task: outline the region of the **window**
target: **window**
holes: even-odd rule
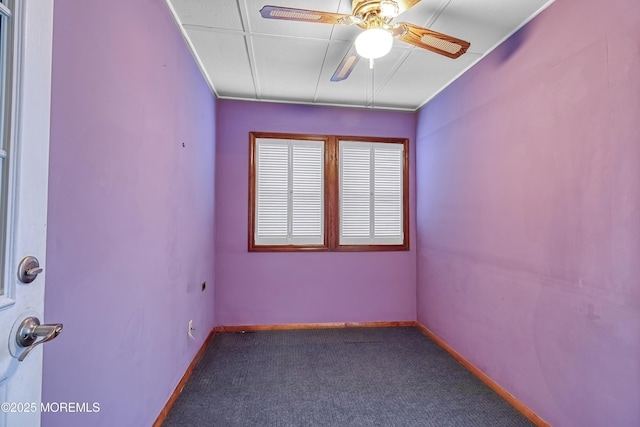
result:
[[[258,138],[255,142],[256,177],[255,182],[255,244],[264,246],[283,245],[303,246],[308,245],[324,245],[324,187],[323,183],[324,169],[324,141]]]
[[[0,271],[4,271],[5,256],[7,239],[8,187],[11,151],[10,147],[11,137],[12,83],[13,60],[12,62],[14,21],[13,16],[13,1],[2,0],[0,4],[0,139],[0,256]],[[5,294],[3,275],[0,275],[0,296]]]
[[[284,134],[272,134],[252,132],[250,136],[249,251],[288,251],[311,250],[327,251],[408,250],[408,143],[407,139]]]
[[[339,159],[340,245],[397,245],[403,243],[403,180],[404,148],[402,144],[373,142],[339,141]]]

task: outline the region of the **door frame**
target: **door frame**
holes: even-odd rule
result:
[[[13,23],[19,28],[14,30],[12,75],[10,85],[7,89],[11,91],[12,101],[9,125],[10,131],[11,148],[8,158],[9,170],[7,174],[7,219],[5,240],[4,281],[4,295],[0,296],[0,310],[15,304],[17,288],[16,269],[24,251],[18,241],[17,229],[23,225],[20,221],[20,215],[33,209],[29,200],[18,197],[18,186],[38,187],[39,185],[28,171],[35,169],[48,172],[51,103],[52,49],[53,25],[53,0],[42,1],[36,0],[15,0],[14,14],[17,22]],[[44,216],[45,234],[48,197],[48,189],[43,189],[45,194],[39,194],[41,212]],[[35,228],[25,237],[37,239],[41,229],[35,220],[29,220]],[[46,261],[44,252],[39,258],[40,264],[44,269]],[[41,149],[43,140],[47,141],[46,150]],[[33,141],[40,141],[40,143],[29,143]]]
[[[46,240],[49,156],[53,35],[53,0],[14,0],[12,15],[14,23],[11,42],[12,74],[7,90],[11,94],[10,133],[7,204],[5,253],[3,271],[4,286],[3,295],[0,299],[0,316],[3,328],[0,332],[0,344],[5,350],[0,351],[0,379],[7,377],[0,388],[0,397],[6,403],[31,402],[40,404],[42,396],[42,350],[36,348],[23,362],[17,361],[17,354],[11,350],[11,343],[15,343],[15,334],[3,327],[20,321],[29,313],[35,315],[44,323],[44,309],[46,266]],[[23,284],[18,281],[17,267],[20,260],[27,255],[37,256],[44,270],[33,283]],[[0,415],[0,424],[34,427],[41,426],[39,407],[37,412],[5,412]]]

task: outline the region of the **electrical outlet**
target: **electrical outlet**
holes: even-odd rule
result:
[[[192,339],[196,339],[195,338],[193,334],[193,333],[195,330],[195,328],[193,326],[193,320],[190,320],[188,324],[188,334]]]

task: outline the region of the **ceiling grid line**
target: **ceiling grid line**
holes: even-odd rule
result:
[[[318,90],[320,86],[323,73],[322,72],[325,68],[327,60],[327,56],[329,51],[330,45],[330,43],[327,43],[323,59],[316,81],[316,85],[314,91],[313,99],[313,103],[316,103],[317,99]]]
[[[255,55],[253,43],[251,37],[249,36],[244,36],[247,57],[254,86],[254,90],[256,99],[261,99],[261,89],[258,75]],[[238,0],[237,5],[243,30],[246,33],[250,26],[248,19],[248,8],[245,0]],[[243,14],[243,10],[241,6],[241,2],[244,6],[245,15]],[[250,29],[248,32],[250,36]]]
[[[424,25],[427,29],[434,25],[437,20],[442,14],[447,7],[451,2],[451,0],[442,0],[436,9],[436,10],[429,19]]]
[[[409,57],[413,48],[411,47],[407,51],[403,53],[401,57],[396,63],[389,74],[388,74],[387,78],[382,81],[379,86],[376,90],[376,94],[384,89],[388,82],[390,82],[395,75],[401,67]]]
[[[199,31],[224,34],[229,34],[241,36],[248,36],[258,38],[289,39],[294,40],[317,41],[317,42],[334,44],[347,43],[351,44],[353,41],[345,40],[332,40],[316,37],[307,37],[302,35],[298,36],[293,36],[285,34],[275,34],[254,32],[250,32],[245,30],[241,30],[222,28],[216,28],[199,25],[189,24],[183,24],[184,28]],[[399,46],[399,48],[408,49],[413,48],[410,46]]]
[[[318,75],[314,92],[313,99],[313,103],[317,103],[318,91],[321,84],[321,79],[326,66],[327,66],[327,58],[331,44],[332,45],[335,26],[333,26],[329,35],[325,50],[323,59]],[[340,9],[340,5],[342,4],[342,0],[340,0],[335,10],[336,13],[338,13]]]

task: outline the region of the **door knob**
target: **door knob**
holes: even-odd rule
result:
[[[63,328],[62,323],[54,324],[47,324],[41,325],[38,318],[32,316],[24,319],[19,326],[16,335],[16,341],[19,347],[27,348],[18,358],[19,361],[23,361],[26,357],[36,346],[52,340],[60,334]],[[38,340],[39,336],[43,339]]]
[[[18,269],[18,277],[21,282],[27,284],[33,282],[36,278],[43,270],[40,266],[37,258],[33,256],[26,256],[20,263]]]

